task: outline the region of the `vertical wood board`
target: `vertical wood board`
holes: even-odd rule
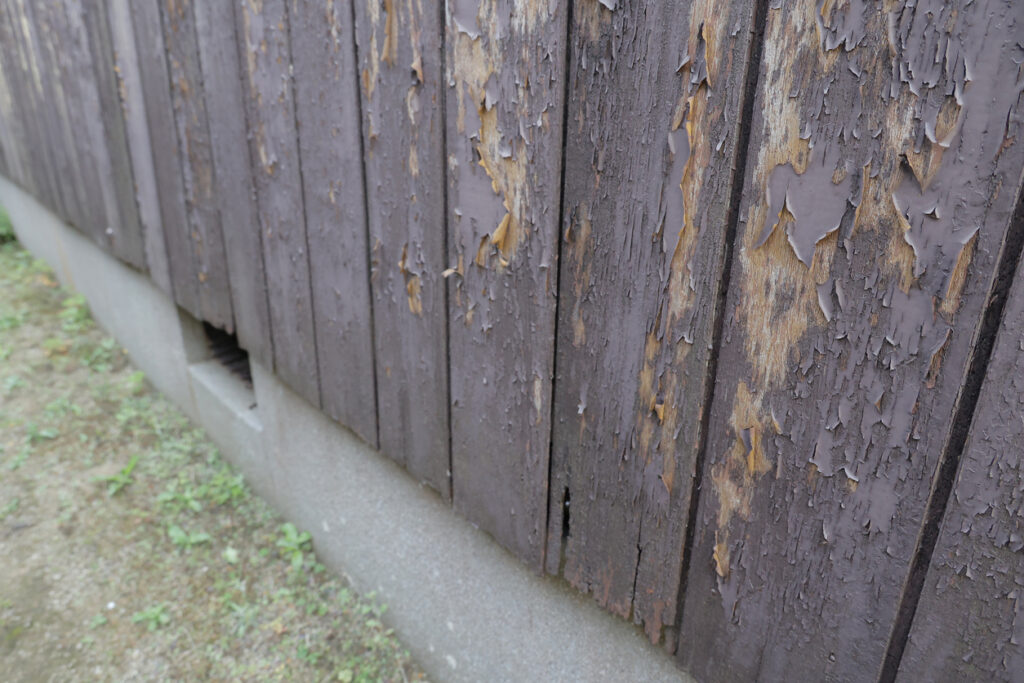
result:
[[[689,2],[615,8],[583,0],[574,5],[566,163],[566,191],[558,329],[551,498],[547,566],[615,613],[643,624],[654,642],[675,622],[685,534],[709,377],[708,367],[723,261],[751,29],[752,4]]]
[[[372,317],[360,129],[359,96],[356,79],[353,15],[350,2],[294,0],[289,5],[296,113],[309,260],[322,409],[376,448],[377,436]]]
[[[442,16],[435,4],[419,0],[358,0],[355,4],[363,119],[363,130],[371,260],[380,446],[382,451],[403,464],[414,475],[450,499],[449,470],[447,316],[444,272],[447,263],[445,226],[442,85]]]
[[[701,680],[816,678],[871,681],[878,675],[938,464],[944,450],[1008,225],[1024,159],[1018,137],[1018,41],[1024,6],[1004,0],[947,3],[929,0],[913,3],[774,3],[769,10],[739,227],[710,424],[709,442],[679,648],[681,661]]]
[[[446,119],[450,288],[449,311],[453,500],[457,509],[532,567],[542,569],[546,534],[547,490],[557,277],[567,1],[532,0],[528,2],[453,0],[446,5]]]

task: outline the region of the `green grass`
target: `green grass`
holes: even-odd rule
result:
[[[371,595],[361,597],[317,560],[309,533],[282,520],[246,483],[204,434],[147,384],[145,376],[131,365],[125,352],[93,323],[85,300],[61,290],[49,269],[3,236],[10,225],[0,212],[0,568],[0,631],[11,644],[0,643],[4,680],[78,680],[84,671],[93,680],[185,680],[406,681],[426,678],[384,623],[385,608]]]

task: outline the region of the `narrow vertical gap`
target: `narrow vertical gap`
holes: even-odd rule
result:
[[[704,472],[710,440],[710,426],[728,295],[730,288],[742,197],[750,150],[754,110],[763,51],[769,0],[756,0],[752,22],[752,33],[748,51],[741,115],[738,125],[738,137],[734,155],[733,173],[722,256],[722,276],[715,303],[712,337],[700,424],[699,443],[694,470],[684,542],[675,626],[676,642],[673,651],[677,650],[686,598]]]
[[[972,344],[973,350],[956,402],[948,438],[933,479],[930,496],[917,540],[915,553],[904,585],[879,676],[880,683],[889,683],[895,680],[938,539],[940,528],[954,485],[997,335],[1002,322],[1006,302],[1018,270],[1024,243],[1024,187],[1018,190],[1016,205],[1006,237],[997,259],[996,269],[981,322]]]
[[[439,82],[441,117],[441,145],[442,149],[441,162],[443,220],[443,263],[449,263],[449,222],[447,158],[448,152],[447,127],[448,120],[447,101],[448,79],[446,2],[438,2],[440,59],[440,84]],[[444,335],[447,391],[446,418],[448,466],[447,470],[449,502],[454,503],[452,412],[452,390],[450,324],[451,320],[450,305],[450,287],[454,286],[446,278],[443,282],[444,302]]]
[[[377,359],[376,332],[372,283],[372,245],[369,224],[369,202],[368,198],[365,143],[363,137],[363,128],[364,114],[362,98],[363,94],[360,87],[358,47],[357,49],[355,2],[349,2],[353,70],[353,85],[356,97],[359,134],[358,138],[362,172],[360,178],[363,201],[363,226],[365,241],[366,280],[369,308],[369,323],[371,335],[371,355],[373,387],[373,404],[376,408],[374,423],[374,448],[380,448],[380,408],[377,369],[378,365]]]
[[[561,294],[562,252],[562,237],[566,212],[566,173],[568,130],[568,119],[571,85],[572,52],[573,48],[572,34],[574,21],[573,12],[574,1],[569,1],[567,5],[566,15],[565,44],[562,102],[560,176],[559,183],[559,206],[556,235],[556,256],[555,269],[556,273],[552,365],[550,391],[549,440],[546,513],[541,559],[541,566],[546,568],[548,561],[547,554],[550,549],[550,531],[552,500],[552,478],[554,473],[555,449],[554,441],[556,418],[556,395],[559,317]],[[566,485],[562,502],[563,508],[563,516],[561,528],[562,538],[559,545],[561,551],[569,531],[568,522],[569,489]],[[559,560],[559,573],[563,561]]]
[[[241,87],[243,123],[246,135],[246,154],[249,161],[247,168],[250,199],[255,205],[256,224],[259,249],[259,264],[266,315],[265,323],[267,331],[268,352],[270,365],[266,370],[276,372],[275,347],[269,289],[267,281],[264,235],[263,213],[255,196],[254,159],[251,146],[248,142],[249,134],[252,129],[251,120],[252,116],[248,102],[249,90],[242,70],[247,58],[245,51],[245,38],[239,31],[240,24],[238,3],[231,3],[232,35],[234,39],[236,56],[238,66],[237,73]]]
[[[317,339],[317,325],[315,299],[315,292],[312,279],[312,266],[310,258],[308,213],[306,207],[305,182],[302,161],[300,124],[297,103],[298,96],[294,74],[294,63],[292,49],[292,19],[287,1],[282,2],[286,26],[285,35],[288,52],[288,78],[292,101],[292,112],[295,131],[295,148],[298,174],[300,183],[299,196],[302,207],[302,220],[307,272],[308,291],[310,292],[310,312],[311,318],[313,353],[315,368],[314,372],[319,403],[318,409],[323,407],[323,384],[320,374],[320,363]]]

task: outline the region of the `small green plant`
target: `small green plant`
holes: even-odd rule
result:
[[[280,555],[289,561],[293,570],[300,571],[304,562],[304,552],[312,550],[311,535],[306,531],[299,532],[292,523],[284,523],[279,528],[281,535],[276,542]]]
[[[0,521],[3,521],[7,517],[17,511],[20,505],[20,498],[15,498],[2,507],[0,507]]]
[[[178,525],[171,525],[168,529],[168,535],[174,545],[182,548],[189,549],[194,546],[210,542],[212,537],[207,533],[202,531],[194,532],[188,532]]]
[[[24,380],[19,375],[13,374],[15,375],[10,375],[4,378],[3,384],[4,392],[9,394],[16,389],[26,386]]]
[[[27,318],[27,314],[23,311],[19,311],[11,313],[5,313],[0,316],[0,331],[7,331],[15,329],[21,326]]]
[[[186,509],[199,513],[202,509],[202,504],[195,490],[185,477],[170,481],[163,492],[157,496],[157,501],[166,509],[173,513],[178,513]]]
[[[108,623],[108,619],[102,614],[97,614],[90,620],[89,625],[89,629],[95,629],[105,625]]]
[[[80,333],[88,329],[92,324],[92,320],[87,302],[82,295],[71,295],[62,302],[62,309],[58,315],[62,322],[62,328],[64,332],[75,334]]]
[[[0,244],[4,244],[15,241],[16,237],[8,213],[0,206]]]
[[[40,428],[33,422],[29,422],[26,427],[26,433],[25,442],[29,445],[34,445],[43,440],[55,440],[59,435],[59,431],[54,428]]]
[[[95,481],[106,482],[108,496],[112,497],[134,481],[131,475],[137,464],[139,456],[135,455],[124,468],[112,475],[104,477],[97,477]]]
[[[140,623],[145,625],[150,632],[154,631],[170,623],[170,616],[167,610],[167,603],[159,603],[133,614],[132,619],[133,623]]]

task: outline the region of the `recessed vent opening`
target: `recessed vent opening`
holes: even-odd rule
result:
[[[240,347],[236,335],[230,334],[207,323],[202,323],[208,346],[214,359],[243,381],[248,388],[252,389],[252,376],[248,353]]]

